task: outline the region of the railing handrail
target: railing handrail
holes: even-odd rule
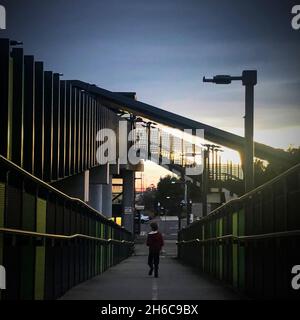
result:
[[[283,237],[296,236],[300,236],[300,230],[294,230],[290,231],[287,231],[270,233],[253,235],[241,236],[236,236],[232,234],[223,236],[210,238],[206,239],[201,239],[197,238],[188,240],[177,241],[176,244],[179,245],[187,244],[195,242],[197,243],[216,242],[231,239],[229,240],[240,241],[247,241],[263,239],[278,238]]]
[[[71,197],[68,195],[55,188],[49,184],[31,174],[11,161],[1,155],[0,156],[0,163],[3,162],[10,167],[11,167],[15,170],[24,175],[31,180],[35,182],[39,185],[44,187],[46,189],[56,194],[73,203],[77,203],[81,205],[87,209],[91,211],[97,216],[98,216],[104,221],[111,225],[128,233],[131,233],[123,227],[120,226],[111,220],[107,219],[104,215],[93,208],[80,199]]]
[[[300,168],[300,163],[299,163],[280,174],[274,178],[258,187],[247,193],[236,199],[233,199],[215,209],[206,216],[194,222],[185,228],[183,229],[186,230],[197,224],[201,223],[206,220],[210,218],[226,207],[250,198],[255,194],[259,192],[280,180],[291,174],[295,171],[299,170]]]
[[[64,235],[58,234],[44,233],[29,231],[17,229],[5,228],[0,228],[0,233],[2,233],[18,235],[30,237],[43,238],[48,238],[60,240],[73,240],[77,238],[79,238],[88,240],[92,240],[100,242],[103,242],[107,244],[113,243],[120,244],[135,244],[133,243],[135,242],[131,241],[112,239],[107,239],[90,236],[83,234]]]

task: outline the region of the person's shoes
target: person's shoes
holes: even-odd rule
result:
[[[148,274],[150,275],[148,276],[151,276],[153,272],[153,268],[150,269]]]
[[[155,278],[158,278],[158,271],[155,271],[155,275],[154,273]]]

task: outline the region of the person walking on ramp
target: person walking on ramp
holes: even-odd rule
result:
[[[147,245],[149,248],[148,264],[150,268],[149,273],[149,275],[152,275],[154,268],[154,275],[157,279],[158,275],[159,261],[159,257],[161,249],[164,244],[164,242],[163,238],[161,234],[158,230],[158,226],[157,223],[153,222],[150,225],[150,226],[152,230],[148,235],[147,240]]]

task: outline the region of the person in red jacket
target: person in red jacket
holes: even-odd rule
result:
[[[158,277],[159,259],[160,252],[163,245],[164,245],[164,241],[162,236],[160,232],[158,231],[158,227],[157,223],[153,222],[150,225],[150,226],[152,230],[148,235],[147,240],[147,245],[149,248],[148,264],[150,268],[149,273],[149,275],[152,275],[154,268],[154,274],[156,278]]]

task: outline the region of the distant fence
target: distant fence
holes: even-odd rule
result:
[[[247,194],[220,207],[204,218],[194,223],[179,233],[178,254],[180,259],[189,264],[194,266],[200,271],[211,275],[252,297],[261,298],[300,298],[300,292],[292,289],[291,282],[294,276],[291,272],[294,265],[300,265],[300,165],[298,165],[264,185]]]
[[[6,290],[0,290],[0,299],[10,300],[25,299],[55,299],[61,296],[69,289],[77,284],[103,272],[111,266],[120,262],[131,254],[133,245],[131,233],[104,217],[83,202],[69,197],[29,174],[0,155],[0,264],[6,268]]]

